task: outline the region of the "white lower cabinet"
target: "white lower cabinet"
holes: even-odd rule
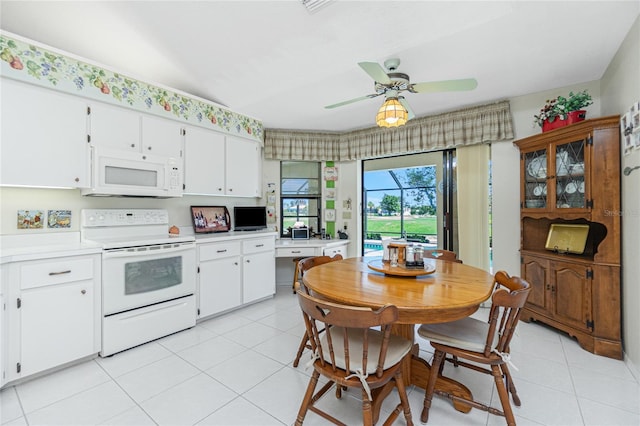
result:
[[[234,308],[242,304],[242,295],[240,257],[241,243],[237,240],[228,242],[212,243],[199,245],[198,250],[199,270],[198,279],[198,318],[204,318]]]
[[[19,379],[98,353],[100,349],[100,255],[87,255],[31,261],[17,262],[9,264],[9,297],[5,298],[8,308],[8,326],[7,381]]]
[[[266,237],[245,237],[219,242],[198,242],[198,318],[204,318],[239,307],[248,303],[272,296],[275,292],[275,236]]]
[[[21,320],[21,353],[20,362],[22,375],[27,376],[83,357],[92,354],[93,348],[93,316],[94,312],[93,305],[94,293],[92,279],[77,282],[61,284],[36,288],[24,291],[21,296],[20,316]]]
[[[345,244],[338,246],[328,247],[323,249],[323,255],[332,257],[338,254],[342,255],[344,259],[345,258],[347,257],[347,245],[345,242]]]
[[[275,241],[274,237],[267,237],[263,238],[256,238],[243,241],[243,303],[249,303],[275,294]]]

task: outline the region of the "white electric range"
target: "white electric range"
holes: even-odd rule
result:
[[[81,240],[102,246],[102,348],[100,355],[104,357],[193,326],[196,321],[196,248],[194,236],[170,236],[168,232],[169,222],[168,212],[163,209],[87,209],[81,211]]]

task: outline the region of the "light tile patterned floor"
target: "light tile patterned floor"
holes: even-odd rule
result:
[[[220,317],[201,322],[196,327],[104,359],[98,358],[4,390],[0,393],[1,403],[0,420],[5,425],[293,425],[310,373],[303,364],[295,369],[291,365],[303,331],[303,325],[295,297],[287,287],[278,287],[277,297]],[[640,386],[623,362],[593,355],[581,349],[575,341],[558,332],[541,325],[521,323],[512,346],[512,358],[518,370],[512,370],[523,406],[514,408],[518,425],[640,425]],[[435,397],[428,425],[503,425],[505,419],[474,409],[468,414],[457,413],[448,401]],[[499,406],[490,377],[464,369],[447,366],[444,373],[465,383],[478,399]],[[353,391],[339,401],[331,391],[320,402],[350,426],[361,423],[359,400]],[[418,425],[424,392],[411,386],[409,394],[414,421]],[[310,412],[304,422],[308,425],[323,425],[326,421]],[[384,404],[383,409],[387,414],[397,402],[392,394]],[[481,309],[476,315],[486,317],[486,310]],[[421,348],[430,348],[427,342],[420,341]],[[431,354],[423,350],[420,355],[430,358]],[[396,424],[406,424],[401,415]]]

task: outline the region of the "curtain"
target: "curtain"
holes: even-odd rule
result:
[[[404,126],[390,129],[374,127],[345,133],[315,132],[306,132],[291,130],[265,129],[264,158],[280,160],[333,161],[348,161],[437,150],[514,139],[513,126],[509,101],[501,101],[496,103],[472,107],[448,113],[414,119]]]
[[[489,254],[489,170],[490,146],[485,144],[470,146],[456,148],[457,163],[457,189],[459,257],[466,264],[489,271],[490,267]]]

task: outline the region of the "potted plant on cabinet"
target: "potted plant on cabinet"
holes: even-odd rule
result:
[[[591,96],[586,90],[576,93],[570,92],[568,97],[560,96],[551,100],[547,100],[543,108],[541,108],[539,115],[534,115],[534,123],[540,126],[543,132],[548,131],[584,120],[587,117],[584,108],[594,103]]]

